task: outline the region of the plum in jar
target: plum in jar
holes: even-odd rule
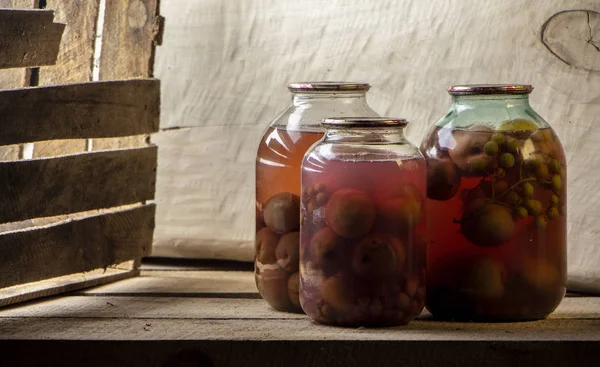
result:
[[[293,93],[292,105],[271,123],[264,134],[259,146],[256,161],[256,203],[255,272],[256,285],[263,298],[274,308],[281,311],[300,312],[299,293],[299,264],[300,190],[300,168],[303,156],[308,148],[322,137],[325,130],[321,125],[322,119],[333,114],[343,115],[356,112],[369,116],[377,115],[366,103],[366,93],[371,86],[363,83],[329,82],[292,83],[287,88]],[[315,204],[325,202],[324,190],[313,192]]]
[[[323,140],[316,144],[307,153],[302,164],[302,181],[300,243],[300,301],[303,309],[312,320],[324,324],[346,326],[393,326],[406,324],[421,313],[425,300],[425,220],[426,172],[425,161],[420,152],[403,137],[403,129],[407,124],[405,120],[381,118],[329,118],[322,123],[328,130]]]
[[[543,319],[556,308],[566,292],[566,159],[560,141],[550,126],[529,105],[528,96],[533,87],[526,85],[468,85],[449,88],[453,101],[449,113],[433,127],[420,147],[427,161],[428,176],[427,195],[428,236],[427,251],[427,308],[436,318],[499,321]]]

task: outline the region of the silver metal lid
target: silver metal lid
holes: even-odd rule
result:
[[[311,92],[315,93],[322,92],[367,92],[371,87],[371,85],[367,83],[351,82],[316,81],[314,82],[300,82],[288,84],[288,89],[292,92]]]
[[[448,93],[454,96],[467,95],[488,95],[492,94],[507,95],[520,95],[532,93],[533,87],[530,85],[522,85],[514,84],[516,85],[502,84],[475,84],[473,85],[456,85],[449,88]]]
[[[407,120],[399,118],[379,117],[336,117],[334,118],[327,118],[323,120],[322,124],[326,127],[368,128],[377,127],[403,127],[407,126],[408,122]]]

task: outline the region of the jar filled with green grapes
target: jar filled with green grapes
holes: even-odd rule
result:
[[[436,318],[449,319],[500,321],[543,319],[561,303],[566,290],[566,169],[565,155],[559,139],[548,123],[531,108],[528,97],[532,90],[531,85],[464,85],[450,87],[449,92],[453,100],[449,113],[434,125],[421,145],[421,150],[427,161],[428,178],[426,211],[428,218],[427,269],[427,308]]]

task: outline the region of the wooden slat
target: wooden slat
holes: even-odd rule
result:
[[[29,74],[26,69],[12,69],[8,70],[2,69],[0,72],[0,90],[4,89],[21,88],[29,86]],[[34,0],[0,0],[0,8],[11,9],[9,8],[18,9],[31,9],[34,5]]]
[[[56,139],[108,137],[124,136],[154,133],[158,128],[160,101],[160,86],[158,80],[131,80],[129,81],[100,82],[66,85],[62,86],[22,89],[0,92],[0,145]]]
[[[51,140],[47,141],[35,142],[34,147],[33,154],[33,158],[37,158],[52,157],[71,154],[81,153],[86,151],[86,139],[67,139],[65,140]]]
[[[76,220],[62,224],[42,228],[9,233],[0,236],[0,287],[7,287],[74,273],[88,271],[134,259],[145,255],[149,252],[154,225],[154,204],[133,209]]]
[[[125,294],[136,295],[142,294],[149,295],[174,295],[172,294],[191,296],[208,293],[213,294],[233,294],[247,298],[258,294],[254,278],[253,272],[243,271],[161,271],[157,270],[149,271],[142,270],[142,276],[130,280],[88,290],[83,293],[89,295],[111,295],[116,294],[121,295]]]
[[[29,67],[55,64],[58,52],[65,25],[53,23],[53,12],[44,10],[16,10],[0,9],[0,51],[0,69],[5,68]]]
[[[157,14],[158,0],[107,0],[103,36],[102,49],[100,61],[100,78],[104,80],[130,78],[151,77],[153,73],[154,45],[155,38],[159,32],[158,27],[160,23]]]
[[[108,138],[94,139],[92,145],[92,149],[95,151],[109,150],[131,148],[137,148],[141,147],[148,146],[148,135],[135,135],[137,136],[132,136],[117,138]]]
[[[169,296],[168,291],[157,295],[125,296],[121,294],[116,295],[72,296],[42,302],[0,312],[0,318],[15,317],[58,317],[91,318],[115,318],[122,317],[125,311],[128,318],[157,319],[182,318],[186,319],[227,320],[239,319],[252,320],[269,320],[273,319],[298,320],[309,320],[305,314],[279,312],[272,309],[261,299],[251,299],[239,297],[221,298],[208,298],[199,293],[194,297]],[[546,322],[562,320],[578,320],[595,319],[600,325],[600,297],[583,297],[581,298],[567,298],[551,316]],[[431,320],[431,315],[425,310],[419,318],[423,321]],[[119,283],[130,283],[137,278],[133,278]]]
[[[60,84],[92,81],[92,76],[96,25],[100,0],[47,0],[46,8],[55,10],[55,22],[65,23],[66,27],[55,66],[40,68],[39,85],[55,85]]]
[[[502,341],[600,341],[600,320],[563,320],[557,319],[523,323],[500,323],[492,324],[444,322],[435,322],[428,320],[414,321],[403,327],[375,329],[363,328],[341,328],[316,325],[307,318],[282,320],[277,319],[251,320],[214,320],[186,318],[162,319],[144,318],[136,319],[130,317],[131,310],[122,308],[119,318],[89,317],[76,317],[66,318],[63,313],[57,312],[54,317],[43,318],[39,317],[7,318],[0,319],[0,339],[124,340],[180,340],[184,339],[242,341],[255,340],[266,341],[287,340],[296,342],[314,340],[325,341],[330,340],[361,341],[388,341],[397,343],[403,341],[487,341],[493,344]]]
[[[0,212],[0,222],[7,222],[72,213],[96,209],[107,208],[149,200],[154,197],[157,150],[155,146],[146,148],[81,154],[50,159],[42,159],[11,162],[0,162],[0,180],[3,184],[3,188],[0,192],[0,201],[2,205]]]
[[[0,307],[24,302],[30,300],[59,294],[69,292],[130,278],[139,275],[139,270],[131,268],[125,269],[110,267],[105,269],[100,269],[89,272],[73,274],[31,283],[0,289]]]

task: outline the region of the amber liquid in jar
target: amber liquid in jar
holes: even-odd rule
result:
[[[435,317],[448,319],[487,320],[507,321],[544,318],[556,308],[566,292],[566,171],[564,150],[550,127],[533,131],[495,131],[474,126],[467,131],[436,127],[420,149],[428,160],[428,198],[427,203],[429,234],[427,261],[427,307]]]
[[[299,245],[300,181],[301,164],[305,153],[314,143],[323,137],[323,132],[305,132],[293,131],[282,128],[269,128],[259,146],[256,165],[256,245],[255,278],[258,289],[264,299],[274,308],[281,311],[290,311],[301,312],[299,300]]]
[[[324,162],[310,157],[304,163],[302,177],[303,192],[301,202],[301,301],[303,310],[318,323],[346,326],[384,326],[403,325],[421,313],[425,301],[425,248],[424,235],[426,228],[424,221],[425,188],[425,163],[422,158],[403,161],[345,161],[333,160]]]

